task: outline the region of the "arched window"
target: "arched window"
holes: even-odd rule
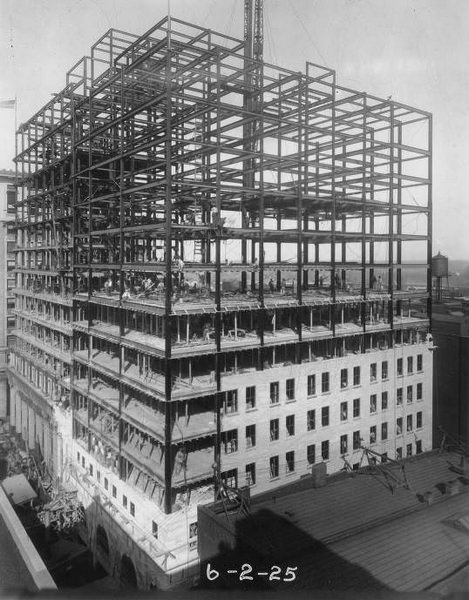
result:
[[[131,559],[128,555],[123,555],[121,562],[121,568],[120,579],[121,583],[124,588],[137,588],[137,578],[135,569]]]
[[[106,556],[110,555],[109,554],[109,543],[107,534],[104,528],[100,525],[97,527],[96,540],[97,547],[101,549]]]

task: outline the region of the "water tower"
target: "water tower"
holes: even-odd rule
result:
[[[439,252],[437,255],[432,258],[432,275],[436,280],[436,301],[441,303],[442,297],[442,280],[446,277],[447,288],[449,284],[448,281],[449,272],[448,269],[448,258]]]

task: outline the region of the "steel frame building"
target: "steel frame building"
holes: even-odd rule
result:
[[[299,477],[321,458],[340,470],[344,455],[352,454],[352,431],[375,426],[370,443],[381,452],[397,453],[417,439],[413,427],[404,432],[394,425],[407,404],[394,398],[399,377],[394,361],[407,359],[409,368],[417,351],[419,385],[432,373],[430,348],[432,122],[430,113],[337,85],[335,71],[308,62],[304,73],[288,70],[257,59],[245,42],[175,19],[165,18],[140,37],[112,29],[67,73],[66,87],[18,129],[17,345],[11,349],[12,423],[31,446],[38,444],[55,474],[63,474],[64,463],[76,479],[92,480],[109,504],[121,505],[117,485],[135,492],[126,520],[139,523],[167,559],[172,534],[158,535],[157,517],[136,515],[147,501],[167,524],[171,514],[213,497],[213,485],[257,485],[262,491]],[[377,436],[373,414],[340,436],[336,430],[325,440],[311,410],[321,411],[322,427],[351,419],[354,396],[372,394],[380,360],[388,407],[395,406],[386,435]],[[419,427],[424,450],[431,447],[431,382],[421,395],[425,427]],[[180,547],[194,546],[194,526]],[[281,451],[273,457],[270,442],[279,439]],[[172,557],[178,565],[188,564],[172,547]],[[418,288],[408,286],[420,276],[427,284]]]

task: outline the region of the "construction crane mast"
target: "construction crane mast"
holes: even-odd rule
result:
[[[261,61],[263,58],[263,40],[264,36],[263,29],[263,20],[264,0],[245,0],[244,5],[244,28],[245,56],[248,58],[252,58],[257,61]]]
[[[251,115],[260,112],[261,80],[263,53],[263,18],[264,0],[244,0],[244,40],[245,44],[244,51],[245,62],[244,69],[244,109]],[[246,156],[243,165],[243,188],[248,189],[254,188],[255,181],[256,161],[254,157],[258,144],[259,119],[252,115],[252,119],[247,119],[243,127],[244,149]],[[242,226],[246,228],[249,219],[245,205],[242,209]],[[242,262],[247,263],[247,245],[245,240],[242,240]],[[246,290],[246,275],[243,271],[241,283],[242,289]]]

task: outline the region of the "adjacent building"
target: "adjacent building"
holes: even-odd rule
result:
[[[0,279],[2,283],[0,287],[0,419],[4,420],[7,416],[9,392],[6,373],[9,342],[12,342],[12,331],[15,326],[15,317],[14,313],[15,299],[13,292],[15,285],[15,225],[16,203],[15,172],[7,170],[0,170]]]
[[[77,488],[86,510],[88,540],[100,563],[124,582],[144,588],[168,588],[198,574],[197,507],[230,487],[250,486],[252,495],[310,475],[314,463],[326,462],[328,472],[357,468],[365,445],[383,461],[424,452],[432,447],[432,345],[429,337],[431,277],[431,115],[425,111],[338,86],[335,72],[308,62],[302,74],[253,58],[252,40],[239,40],[174,19],[164,19],[141,36],[110,29],[67,74],[65,88],[19,128],[15,343],[10,350],[11,423],[31,448],[39,449],[51,473]],[[427,286],[410,286],[422,277]]]
[[[465,297],[444,298],[434,305],[433,322],[433,335],[436,348],[434,363],[434,442],[436,446],[443,442],[454,448],[459,444],[467,449],[469,441],[469,298]]]

